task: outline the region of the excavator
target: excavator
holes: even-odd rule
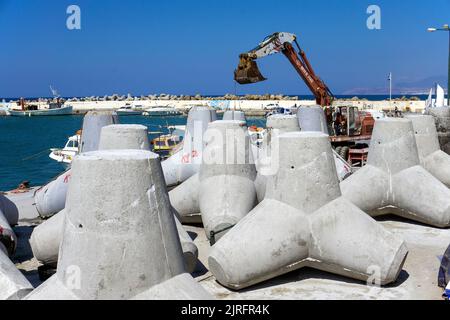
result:
[[[239,59],[239,64],[234,73],[234,78],[237,83],[242,84],[249,84],[267,80],[261,73],[255,60],[271,55],[279,53],[283,53],[306,84],[315,97],[317,104],[323,107],[327,121],[331,141],[333,146],[345,160],[348,160],[349,153],[352,148],[364,149],[367,144],[357,142],[369,141],[371,137],[375,120],[371,115],[364,112],[360,112],[357,107],[349,106],[340,106],[332,107],[335,97],[325,83],[317,76],[305,54],[298,42],[295,34],[283,32],[277,32],[267,37],[255,48],[248,52],[240,54]],[[294,48],[293,43],[299,51],[297,52]]]

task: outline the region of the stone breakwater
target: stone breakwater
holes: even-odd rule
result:
[[[300,100],[296,97],[289,97],[278,95],[269,95],[255,96],[251,95],[242,97],[238,97],[231,95],[226,95],[222,97],[178,96],[125,97],[108,97],[72,98],[67,100],[66,103],[72,105],[75,113],[83,113],[94,110],[115,110],[127,105],[138,106],[142,108],[167,107],[172,107],[183,111],[187,111],[193,106],[208,106],[219,110],[234,109],[258,113],[272,108],[277,105],[284,108],[316,105],[315,100]],[[421,113],[425,107],[425,101],[416,100],[396,99],[391,102],[386,100],[375,101],[371,101],[363,99],[351,98],[353,99],[337,99],[334,103],[335,106],[344,105],[351,106],[355,106],[361,109],[371,109],[388,111],[392,111],[396,108],[401,111]],[[43,108],[48,104],[46,100],[29,102]],[[10,107],[17,108],[14,103],[10,103]]]

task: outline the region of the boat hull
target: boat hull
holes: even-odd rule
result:
[[[176,116],[180,116],[184,114],[178,111],[150,111],[146,111],[144,115],[151,117],[163,117]]]
[[[73,107],[71,106],[67,106],[65,107],[53,109],[37,110],[30,110],[26,111],[18,110],[9,110],[10,115],[13,116],[21,117],[40,116],[53,116],[72,115],[73,113]]]
[[[122,116],[135,116],[142,115],[142,111],[116,111],[117,115]]]

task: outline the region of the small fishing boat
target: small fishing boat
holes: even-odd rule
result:
[[[168,128],[171,133],[167,134],[161,135],[157,137],[150,141],[150,143],[152,146],[152,151],[160,155],[161,158],[164,159],[168,157],[174,153],[178,148],[181,144],[183,140],[185,132],[185,126],[172,126]],[[154,134],[157,132],[149,132]]]
[[[36,106],[26,106],[21,109],[9,109],[9,114],[12,116],[20,117],[43,116],[54,116],[71,115],[73,111],[73,107],[69,105],[63,105],[58,102],[54,103],[50,103],[48,108],[40,109]]]
[[[151,108],[144,111],[143,114],[143,115],[148,116],[178,116],[183,114],[182,112],[172,107],[154,107],[156,108]]]
[[[52,148],[49,157],[54,160],[60,163],[65,167],[68,167],[71,163],[74,157],[79,153],[79,149],[81,138],[81,129],[76,134],[68,138],[68,140],[65,145],[63,149]]]
[[[48,101],[47,106],[43,108],[39,108],[39,105],[33,104],[27,104],[22,97],[17,103],[20,109],[15,109],[9,108],[9,112],[11,116],[23,117],[40,116],[53,116],[72,115],[73,111],[73,107],[69,105],[65,105],[65,101],[60,96],[57,91],[50,86],[50,91],[51,89],[53,95],[53,99]]]
[[[138,108],[138,106],[126,105],[117,110],[116,112],[119,116],[134,115],[142,115],[143,111]]]

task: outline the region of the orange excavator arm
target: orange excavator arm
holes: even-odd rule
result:
[[[249,52],[240,55],[240,61],[238,67],[235,71],[234,76],[235,81],[241,84],[255,83],[266,80],[261,74],[255,60],[276,53],[282,52],[288,59],[316,98],[316,103],[322,106],[331,106],[334,97],[330,90],[320,78],[315,73],[305,53],[299,46],[295,35],[288,33],[278,32],[268,37],[255,48]],[[293,42],[297,45],[299,52],[297,53],[292,44]]]

